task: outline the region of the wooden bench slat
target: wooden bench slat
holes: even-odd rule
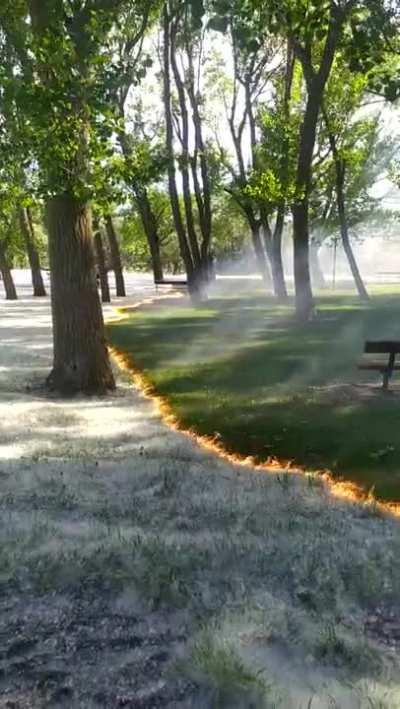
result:
[[[383,378],[382,387],[384,391],[388,391],[389,386],[389,382],[394,372],[400,370],[400,364],[396,364],[395,360],[397,354],[400,354],[400,341],[388,340],[382,340],[378,341],[365,341],[364,353],[382,354],[386,354],[388,358],[386,362],[383,361],[365,360],[358,364],[358,369],[373,371],[379,371],[382,375]]]
[[[370,362],[362,362],[358,364],[358,369],[367,370],[373,370],[383,372],[388,370],[388,363]],[[400,371],[400,364],[396,364],[391,368],[391,372],[395,370]]]
[[[188,286],[187,281],[173,280],[155,280],[154,283],[156,285],[171,285]]]
[[[380,353],[385,354],[400,354],[400,341],[388,341],[366,341],[364,351],[366,353],[371,353],[376,354]]]

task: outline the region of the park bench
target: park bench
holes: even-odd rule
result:
[[[365,341],[364,353],[369,354],[384,354],[388,355],[387,361],[377,361],[365,360],[359,363],[358,368],[364,370],[368,370],[377,371],[381,373],[383,377],[383,381],[382,386],[384,390],[388,390],[389,382],[395,370],[400,370],[400,364],[395,362],[396,355],[400,353],[400,341]]]
[[[158,279],[160,280],[155,279],[154,282],[157,291],[160,286],[169,285],[180,288],[189,286],[186,280],[172,279],[169,280],[165,279]]]

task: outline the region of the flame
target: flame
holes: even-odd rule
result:
[[[373,491],[366,492],[361,486],[349,481],[335,479],[329,470],[310,472],[301,466],[295,465],[293,461],[283,461],[271,456],[265,462],[259,463],[254,456],[245,456],[235,453],[229,452],[218,438],[199,434],[192,429],[185,427],[173,412],[172,408],[167,398],[159,394],[147,376],[136,365],[131,355],[114,347],[109,347],[110,354],[121,370],[127,372],[132,378],[133,382],[145,398],[151,400],[163,422],[172,429],[186,435],[196,442],[200,447],[237,466],[241,466],[250,470],[274,473],[283,472],[306,476],[310,479],[321,480],[335,498],[352,503],[361,503],[368,506],[378,513],[387,514],[396,517],[400,517],[400,502],[382,502],[375,497]],[[126,312],[125,307],[122,312]]]

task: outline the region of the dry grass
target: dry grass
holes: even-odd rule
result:
[[[393,635],[368,632],[368,619],[382,607],[388,617],[400,608],[399,524],[356,505],[334,503],[320,486],[310,485],[303,477],[244,473],[210,457],[165,459],[144,453],[131,461],[41,461],[3,470],[1,480],[1,565],[3,666],[2,694],[12,697],[22,683],[32,702],[54,700],[63,690],[74,706],[117,706],[121,694],[130,707],[143,694],[143,706],[239,707],[318,707],[339,706],[367,706],[396,707],[399,699],[383,699],[398,686],[400,641],[393,624]],[[360,693],[382,696],[378,704],[362,704]],[[42,680],[52,668],[51,681]],[[163,679],[157,690],[155,677]]]

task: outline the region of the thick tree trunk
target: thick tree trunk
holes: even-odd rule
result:
[[[139,211],[149,247],[154,278],[155,281],[163,280],[163,270],[160,249],[160,243],[156,219],[146,190],[137,190],[135,200]]]
[[[310,276],[309,263],[309,235],[308,212],[308,200],[304,200],[292,206],[294,238],[294,272],[296,303],[296,313],[299,320],[303,321],[307,321],[311,318],[314,307]]]
[[[31,272],[33,291],[33,295],[36,297],[41,297],[46,296],[46,293],[41,272],[39,255],[35,243],[33,222],[29,208],[20,207],[19,212],[19,219],[21,232],[24,240],[28,257]]]
[[[315,285],[317,289],[325,289],[327,286],[320,262],[319,255],[320,244],[311,240],[310,247],[310,261],[312,280]]]
[[[4,247],[0,241],[0,272],[2,277],[4,289],[5,290],[6,300],[15,300],[18,298],[15,286],[10,268],[7,259]]]
[[[66,194],[49,200],[46,206],[46,218],[49,236],[49,250],[51,281],[54,353],[54,363],[52,371],[48,378],[49,387],[64,394],[72,394],[77,392],[92,393],[103,393],[114,388],[115,384],[109,361],[105,337],[102,311],[97,290],[95,270],[90,209],[85,205],[81,204],[72,196]]]
[[[296,314],[299,320],[306,321],[311,318],[314,306],[309,266],[309,197],[313,154],[316,136],[316,129],[322,97],[321,88],[315,94],[309,91],[301,132],[300,149],[298,161],[296,182],[298,195],[304,195],[292,205],[294,253],[294,271],[296,306]]]
[[[307,321],[312,315],[314,308],[309,266],[309,197],[311,185],[312,163],[316,137],[317,124],[322,104],[326,84],[330,75],[341,30],[346,15],[345,11],[338,13],[336,6],[332,2],[328,31],[322,53],[319,69],[315,72],[310,51],[300,52],[299,56],[302,66],[307,86],[307,100],[300,132],[300,145],[296,175],[296,185],[297,199],[292,206],[293,222],[294,256],[294,267],[296,302],[296,315],[302,321]]]
[[[96,252],[98,273],[100,282],[102,301],[107,303],[111,302],[109,285],[108,280],[108,275],[106,266],[106,262],[102,238],[99,223],[97,219],[93,220],[94,236],[94,243]]]
[[[116,295],[119,297],[125,297],[126,295],[122,265],[118,240],[111,215],[107,215],[105,219],[106,229],[110,248],[113,270],[115,275],[116,291]]]

